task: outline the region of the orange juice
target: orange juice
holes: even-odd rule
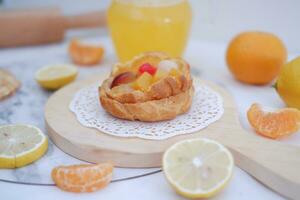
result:
[[[129,60],[138,54],[147,51],[163,51],[175,57],[182,55],[187,41],[191,20],[191,10],[187,0],[113,0],[108,12],[108,23],[113,42],[118,56],[121,61]]]

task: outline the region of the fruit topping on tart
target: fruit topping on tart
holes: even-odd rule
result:
[[[132,72],[125,72],[123,73],[122,73],[116,76],[113,81],[111,85],[111,88],[118,86],[122,84],[125,84],[130,83],[136,80],[137,76],[138,75]]]
[[[182,58],[172,58],[164,53],[158,52],[149,52],[137,56],[130,61],[125,63],[118,63],[114,65],[110,77],[104,81],[99,90],[101,104],[108,112],[117,117],[130,120],[153,121],[157,121],[169,119],[176,117],[176,115],[186,112],[189,108],[192,100],[193,92],[192,80],[190,74],[190,67]]]
[[[147,72],[152,75],[154,75],[156,73],[157,69],[156,67],[151,65],[152,64],[146,63],[144,64],[142,64],[139,68],[139,70],[138,68],[140,74],[142,74],[146,72]]]
[[[145,92],[149,90],[150,86],[163,79],[167,77],[179,78],[184,73],[180,69],[179,65],[173,60],[167,59],[159,62],[155,65],[151,64],[148,62],[143,63],[137,67],[134,65],[130,67],[124,68],[126,67],[119,67],[119,69],[116,69],[113,75],[115,75],[110,87],[112,89],[117,86],[124,84],[128,84],[131,88],[135,90],[139,90]]]

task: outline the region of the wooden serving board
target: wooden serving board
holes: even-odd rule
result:
[[[49,99],[45,108],[45,116],[46,126],[49,136],[55,144],[65,152],[79,159],[94,163],[106,161],[113,161],[117,167],[157,167],[161,166],[162,155],[169,146],[180,140],[193,138],[204,137],[216,140],[224,144],[230,149],[234,156],[236,164],[269,187],[287,197],[296,199],[300,197],[300,147],[284,144],[257,136],[254,134],[247,134],[241,127],[239,123],[237,111],[232,97],[224,90],[215,84],[205,81],[201,81],[201,83],[209,86],[222,96],[225,110],[221,119],[202,130],[192,134],[182,135],[163,140],[148,140],[137,138],[124,138],[111,136],[103,133],[96,129],[82,126],[77,120],[74,113],[69,110],[69,104],[75,93],[80,89],[96,82],[101,82],[108,74],[99,74],[88,79],[79,81],[71,84],[54,93]]]

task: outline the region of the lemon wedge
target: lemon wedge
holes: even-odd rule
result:
[[[71,82],[76,78],[78,71],[76,68],[71,65],[50,65],[52,66],[47,66],[42,68],[36,72],[35,77],[36,81],[44,88],[49,89],[53,89],[51,90],[57,89]]]
[[[213,196],[223,189],[225,185],[229,182],[233,170],[234,162],[232,155],[223,145],[215,141],[207,139],[192,139],[179,142],[170,147],[165,153],[163,157],[163,170],[168,181],[175,190],[178,193],[188,198],[207,198]]]
[[[27,125],[4,125],[0,127],[0,168],[16,168],[24,166],[33,162],[40,158],[46,151],[48,147],[48,140],[46,136],[41,132],[41,130],[33,126]]]

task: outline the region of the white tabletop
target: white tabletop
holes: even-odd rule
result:
[[[44,129],[43,119],[41,118],[44,104],[50,93],[40,89],[33,79],[33,75],[36,70],[44,65],[52,63],[70,63],[67,52],[67,40],[63,43],[45,46],[0,50],[0,67],[11,70],[22,82],[23,86],[18,94],[0,103],[0,124],[21,122],[34,124]],[[225,44],[200,41],[191,39],[184,56],[191,65],[195,74],[200,75],[201,78],[211,80],[224,87],[234,96],[240,115],[240,120],[242,125],[245,129],[249,130],[249,134],[255,134],[250,128],[246,118],[246,111],[253,102],[258,102],[272,107],[284,107],[283,103],[271,86],[252,86],[242,84],[233,79],[226,67],[224,56],[226,46]],[[112,183],[105,189],[93,193],[85,194],[76,194],[65,192],[53,186],[34,186],[0,182],[0,187],[1,199],[61,199],[78,199],[82,200],[103,199],[144,199],[142,200],[151,199],[184,199],[174,193],[166,181],[162,172],[155,174],[127,181]],[[245,172],[237,167],[235,167],[233,177],[229,185],[218,195],[211,199],[230,200],[235,199],[244,200],[260,199],[265,200],[270,199],[274,200],[285,199],[267,188]],[[40,181],[44,183],[51,183],[50,175],[49,173],[51,169],[47,164],[50,158],[59,164],[81,162],[65,154],[53,145],[52,145],[46,156],[34,164],[35,168],[28,167],[23,169],[15,170],[0,170],[0,178],[25,181],[28,179],[33,182]],[[88,41],[102,44],[106,50],[105,58],[102,64],[90,69],[81,68],[79,79],[86,77],[90,74],[104,70],[109,70],[109,66],[116,60],[110,40],[105,36],[87,39]],[[152,170],[122,169],[116,169],[115,178],[125,177],[151,171]],[[281,141],[300,145],[300,134],[296,134]],[[38,169],[41,177],[33,177],[32,169]]]

